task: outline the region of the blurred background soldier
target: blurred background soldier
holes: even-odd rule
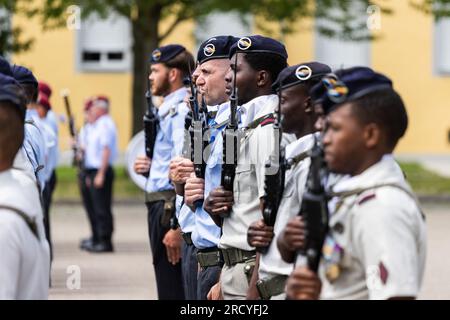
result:
[[[88,137],[87,134],[94,121],[90,111],[93,102],[93,98],[90,98],[85,101],[83,112],[84,110],[84,120],[83,125],[80,129],[78,136],[76,135],[77,141],[73,141],[74,147],[74,162],[78,167],[78,184],[83,205],[86,212],[91,232],[90,236],[81,240],[80,243],[80,249],[85,250],[93,245],[94,239],[98,239],[96,221],[94,214],[94,210],[86,180],[87,171],[85,170],[84,165],[85,149],[88,142],[86,141]]]
[[[80,133],[81,146],[84,151],[84,162],[83,167],[84,173],[82,182],[87,188],[84,199],[93,231],[93,235],[91,239],[82,240],[81,247],[91,252],[113,252],[112,238],[113,228],[113,216],[111,207],[114,176],[112,165],[117,153],[117,136],[116,127],[112,119],[109,115],[109,99],[103,96],[92,97],[91,105],[88,109],[88,123]]]
[[[51,89],[47,84],[39,82],[39,94],[36,109],[39,119],[41,120],[42,126],[46,134],[51,136],[53,140],[52,145],[48,147],[48,152],[45,171],[46,174],[45,179],[45,185],[42,196],[43,198],[44,223],[45,225],[46,235],[50,245],[51,255],[53,257],[52,243],[51,238],[50,215],[50,208],[52,200],[52,196],[56,186],[57,181],[56,174],[56,168],[58,160],[58,125],[56,117],[53,111],[49,100],[51,93]]]
[[[23,142],[24,136],[25,100],[17,95],[18,84],[12,78],[0,75],[0,251],[2,255],[0,262],[0,299],[48,299],[48,294],[50,271],[50,263],[48,243],[45,237],[42,209],[40,203],[40,195],[33,180],[29,179],[25,173],[21,170],[12,169],[13,161]]]
[[[53,138],[49,132],[45,131],[35,109],[38,96],[38,81],[30,70],[22,66],[15,65],[10,68],[13,76],[24,90],[27,101],[26,122],[26,126],[24,146],[28,157],[33,166],[33,167],[41,195],[45,187],[46,177],[46,168],[49,149],[54,143]]]

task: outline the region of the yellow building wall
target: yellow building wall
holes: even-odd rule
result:
[[[389,16],[383,15],[380,34],[382,38],[378,41],[373,42],[372,49],[372,67],[387,74],[393,79],[395,87],[403,98],[409,114],[409,127],[406,135],[401,141],[397,149],[399,153],[423,153],[442,154],[450,152],[450,144],[447,139],[447,133],[450,128],[450,77],[433,75],[433,18],[414,9],[404,0],[399,1],[390,1],[389,4],[395,12]]]
[[[447,140],[447,132],[450,128],[450,77],[434,76],[432,67],[433,43],[433,18],[417,11],[409,6],[407,1],[389,1],[389,5],[395,12],[391,15],[382,15],[380,39],[372,43],[371,62],[374,69],[391,77],[397,89],[404,99],[409,113],[410,124],[407,133],[397,148],[397,153],[432,154],[442,154],[450,152],[450,144]],[[93,94],[107,94],[112,100],[112,115],[118,125],[120,150],[124,151],[130,139],[131,125],[131,75],[127,73],[80,73],[76,71],[75,58],[75,32],[66,29],[62,29],[43,33],[37,21],[17,17],[13,22],[25,26],[26,35],[35,38],[35,45],[29,52],[13,56],[13,62],[30,67],[39,78],[51,84],[55,92],[51,101],[57,113],[64,114],[64,108],[58,92],[63,88],[69,88],[71,92],[71,99],[78,128],[82,122],[82,108],[84,99]],[[294,64],[314,60],[314,39],[313,24],[310,19],[298,23],[295,34],[285,36],[284,41],[289,54],[289,63]],[[172,35],[162,43],[178,42],[184,45],[191,51],[195,46],[193,36],[194,22],[186,22],[177,27]],[[64,125],[61,129],[61,150],[68,150],[68,130]]]

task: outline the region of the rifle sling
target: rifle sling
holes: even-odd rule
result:
[[[0,209],[3,209],[11,211],[19,215],[25,222],[26,223],[30,230],[38,240],[39,241],[38,227],[37,226],[35,219],[30,217],[22,211],[16,208],[4,205],[0,205]]]

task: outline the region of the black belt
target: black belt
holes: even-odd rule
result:
[[[202,249],[198,250],[197,255],[197,260],[201,268],[202,267],[203,268],[217,266],[222,267],[223,265],[223,258],[221,252],[217,247],[212,247],[214,248]]]

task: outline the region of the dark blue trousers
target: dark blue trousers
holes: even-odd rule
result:
[[[164,201],[157,201],[155,202],[147,203],[148,215],[148,226],[151,250],[152,252],[154,269],[156,278],[158,295],[159,300],[184,300],[183,281],[182,276],[181,263],[177,263],[176,265],[172,265],[168,260],[165,246],[162,241],[169,228],[162,227],[160,221],[164,211]]]

